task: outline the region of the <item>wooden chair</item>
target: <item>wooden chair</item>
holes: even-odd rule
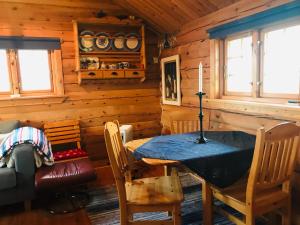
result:
[[[171,134],[179,134],[183,133],[192,132],[200,130],[200,127],[198,115],[195,113],[188,112],[176,111],[177,112],[172,112],[169,117],[170,118],[171,126]]]
[[[48,139],[51,143],[52,145],[70,143],[75,142],[77,146],[77,148],[81,148],[80,141],[80,132],[79,121],[75,120],[66,120],[64,121],[50,122],[46,122],[44,125],[44,131]]]
[[[35,184],[36,190],[43,192],[47,192],[47,195],[53,194],[47,203],[50,213],[59,213],[72,212],[85,206],[88,201],[88,194],[85,192],[74,191],[76,187],[80,186],[80,190],[82,190],[82,186],[96,179],[96,174],[92,163],[89,159],[86,151],[81,149],[80,139],[80,130],[79,121],[75,120],[64,120],[66,121],[48,122],[44,124],[44,130],[46,135],[52,146],[62,147],[58,151],[52,152],[56,163],[50,167],[42,167],[38,169],[35,175]]]
[[[124,147],[123,147],[119,130],[117,123],[111,122],[107,122],[105,125],[105,140],[109,158],[115,179],[116,184],[119,197],[120,215],[120,225],[127,225],[131,224],[142,225],[150,224],[157,225],[172,224],[176,225],[181,224],[180,205],[183,200],[183,196],[179,178],[174,169],[172,175],[173,176],[167,176],[146,178],[133,180],[125,182],[125,175],[130,169]],[[133,221],[133,214],[140,212],[158,212],[160,211],[167,211],[172,213],[172,220],[170,219],[163,221],[159,220],[143,221]]]
[[[238,225],[244,224],[249,225],[255,225],[255,217],[274,211],[278,213],[282,216],[282,225],[291,225],[291,177],[295,164],[297,151],[299,151],[300,131],[300,127],[292,123],[284,123],[278,125],[267,131],[262,128],[258,129],[253,159],[248,180],[224,189],[220,189],[210,185],[212,196],[240,212],[243,216],[243,219],[240,219],[219,207],[216,210]]]
[[[60,152],[67,153],[69,152],[75,155],[73,156],[69,156],[70,160],[72,158],[84,158],[88,157],[86,151],[82,150],[80,141],[81,141],[79,120],[63,120],[65,121],[47,122],[44,125],[44,131],[46,135],[52,146],[56,145],[69,144],[73,144],[73,145],[70,150],[62,151],[54,151],[54,156],[55,160],[59,160]],[[74,150],[74,145],[76,145],[76,147]]]
[[[197,131],[200,130],[200,125],[198,116],[196,113],[190,112],[174,111],[169,114],[169,118],[171,127],[171,134],[178,134]],[[173,167],[177,167],[181,164],[177,161],[171,160],[164,160],[147,158],[147,159],[143,158],[142,160],[146,163],[150,165],[157,166],[164,166],[165,175],[169,175],[172,168]],[[141,142],[147,141],[147,139],[142,139]],[[129,146],[133,148],[135,147],[133,146]]]

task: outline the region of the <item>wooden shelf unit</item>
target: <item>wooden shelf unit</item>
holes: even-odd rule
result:
[[[75,54],[76,71],[78,74],[78,83],[81,84],[82,80],[103,79],[140,78],[138,79],[144,80],[145,76],[146,63],[145,44],[145,33],[144,26],[140,21],[122,20],[112,17],[101,19],[97,19],[79,20],[73,21]],[[137,51],[127,51],[123,50],[117,51],[112,48],[108,50],[103,51],[95,49],[95,50],[88,52],[81,51],[79,47],[79,39],[80,33],[84,30],[92,31],[96,34],[99,32],[105,32],[113,35],[120,32],[126,34],[135,32],[139,34],[141,38],[141,48]],[[85,69],[81,68],[80,59],[83,57],[98,57],[99,61],[99,69]],[[132,66],[127,69],[100,69],[102,63],[103,61],[106,65],[115,64],[122,62],[128,62]]]

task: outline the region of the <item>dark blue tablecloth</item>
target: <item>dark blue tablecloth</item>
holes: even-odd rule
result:
[[[154,137],[148,142],[138,148],[133,154],[136,159],[147,158],[153,158],[180,161],[192,170],[209,182],[220,187],[225,187],[230,185],[240,178],[250,168],[255,142],[255,136],[243,132],[229,131],[224,131],[220,132],[214,131],[205,132],[205,136],[209,141],[205,144],[198,144],[194,142],[199,135],[199,132],[174,135],[170,135]]]

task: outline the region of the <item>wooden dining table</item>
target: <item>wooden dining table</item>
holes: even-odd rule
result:
[[[202,189],[203,221],[203,225],[210,225],[213,223],[212,218],[212,200],[213,202],[212,192],[208,184],[214,184],[225,187],[229,186],[237,180],[244,174],[250,166],[256,137],[242,132],[207,132],[208,140],[208,144],[196,144],[193,140],[197,138],[198,133],[191,133],[176,135],[170,135],[134,140],[125,144],[127,150],[132,153],[136,160],[141,160],[150,165],[164,165],[165,167],[181,165],[189,172],[190,172],[201,181]],[[233,174],[233,178],[229,176],[231,172]],[[223,179],[224,175],[228,175],[226,179]]]

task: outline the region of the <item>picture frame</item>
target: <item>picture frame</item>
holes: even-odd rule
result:
[[[161,59],[162,81],[162,102],[163,104],[176,105],[180,106],[181,104],[181,100],[180,79],[180,59],[179,55],[175,55],[169,57],[163,58]]]

